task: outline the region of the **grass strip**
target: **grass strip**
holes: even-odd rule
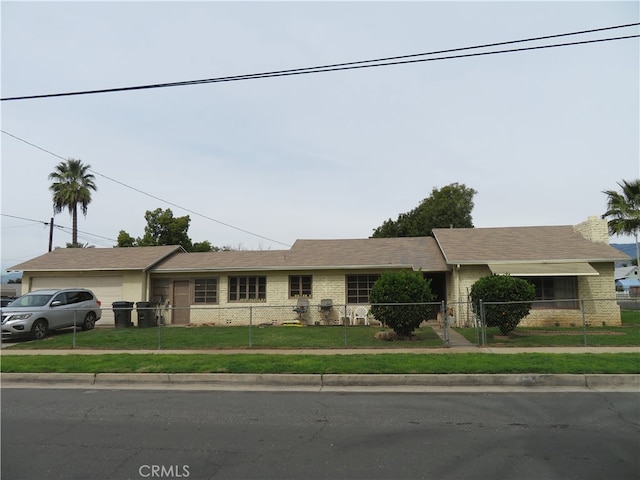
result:
[[[504,355],[477,353],[462,354],[373,354],[321,355],[209,354],[139,354],[71,355],[3,356],[0,371],[27,373],[196,373],[331,374],[416,374],[425,373],[446,374],[451,373],[474,374],[522,373],[559,374],[635,374],[640,373],[640,354],[633,353],[569,354],[528,353]]]

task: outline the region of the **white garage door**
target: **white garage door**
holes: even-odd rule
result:
[[[122,300],[122,285],[123,279],[121,276],[87,277],[37,277],[32,280],[32,290],[50,288],[86,288],[92,290],[102,305],[102,315],[101,320],[96,324],[99,326],[114,326],[114,317],[112,307],[112,303]]]

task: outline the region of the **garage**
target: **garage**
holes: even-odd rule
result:
[[[97,326],[114,326],[114,317],[112,307],[112,303],[123,300],[123,276],[86,276],[61,277],[34,277],[32,280],[32,286],[31,290],[55,288],[86,288],[94,292],[97,298],[102,304],[102,319],[98,321]]]

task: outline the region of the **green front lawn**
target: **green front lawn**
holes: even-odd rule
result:
[[[376,327],[299,327],[255,327],[251,329],[247,326],[229,327],[215,327],[211,326],[185,327],[166,326],[158,328],[135,328],[117,329],[113,328],[97,329],[87,332],[77,332],[75,339],[75,348],[100,349],[159,349],[215,349],[273,348],[278,349],[319,348],[325,349],[346,348],[413,348],[442,347],[442,341],[431,328],[421,328],[415,331],[415,338],[410,341],[399,341],[389,342],[376,339],[375,334],[383,329]],[[73,349],[73,331],[56,332],[42,341],[23,341],[12,348],[29,349]]]
[[[487,345],[506,347],[540,347],[563,346],[584,346],[584,331],[582,325],[568,328],[562,327],[517,327],[508,338],[502,337],[498,328],[494,327],[487,328],[486,335]],[[590,326],[586,327],[587,346],[640,346],[640,311],[622,311],[622,326],[617,327],[603,326]],[[473,343],[477,342],[478,332],[473,328],[456,328],[455,331],[462,334],[465,338]]]
[[[376,339],[375,334],[385,329],[377,327],[346,327],[341,326],[299,327],[264,327],[234,326],[226,327],[206,326],[190,327],[165,326],[158,328],[141,328],[134,327],[125,329],[101,328],[86,332],[77,331],[75,338],[72,330],[55,332],[45,340],[8,342],[8,346],[15,343],[11,348],[28,349],[65,349],[80,348],[84,349],[147,350],[189,349],[194,350],[219,349],[242,349],[259,348],[284,349],[391,348],[436,348],[444,346],[441,340],[430,327],[421,327],[414,332],[415,336],[411,341],[387,341]],[[487,345],[492,346],[520,347],[557,346],[584,346],[583,327],[577,326],[572,328],[535,328],[517,327],[510,338],[500,338],[498,328],[487,328]],[[587,327],[587,346],[640,346],[640,311],[625,311],[622,315],[623,325],[619,327],[597,326]],[[473,328],[454,328],[472,343],[477,343],[478,331]]]
[[[488,345],[507,347],[540,347],[563,346],[584,346],[585,342],[583,328],[537,328],[517,327],[508,338],[504,338],[496,327],[487,328],[486,340]],[[640,346],[640,328],[618,327],[588,327],[586,331],[587,335],[587,346]],[[477,334],[474,328],[456,328],[455,330],[470,341],[475,343]]]

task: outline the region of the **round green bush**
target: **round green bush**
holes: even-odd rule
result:
[[[409,337],[414,330],[419,326],[421,322],[428,319],[434,306],[427,304],[435,298],[430,289],[430,280],[425,280],[420,272],[400,271],[402,272],[384,272],[373,286],[370,292],[371,313],[381,322],[391,328],[397,334],[402,337]]]
[[[531,308],[531,303],[535,298],[535,286],[524,279],[513,277],[507,274],[503,275],[493,274],[492,275],[481,278],[474,283],[470,291],[472,302],[472,307],[475,313],[480,314],[480,300],[482,300],[486,325],[490,327],[498,327],[502,335],[507,335],[515,329],[522,318],[527,316]],[[502,302],[493,305],[492,302]]]

